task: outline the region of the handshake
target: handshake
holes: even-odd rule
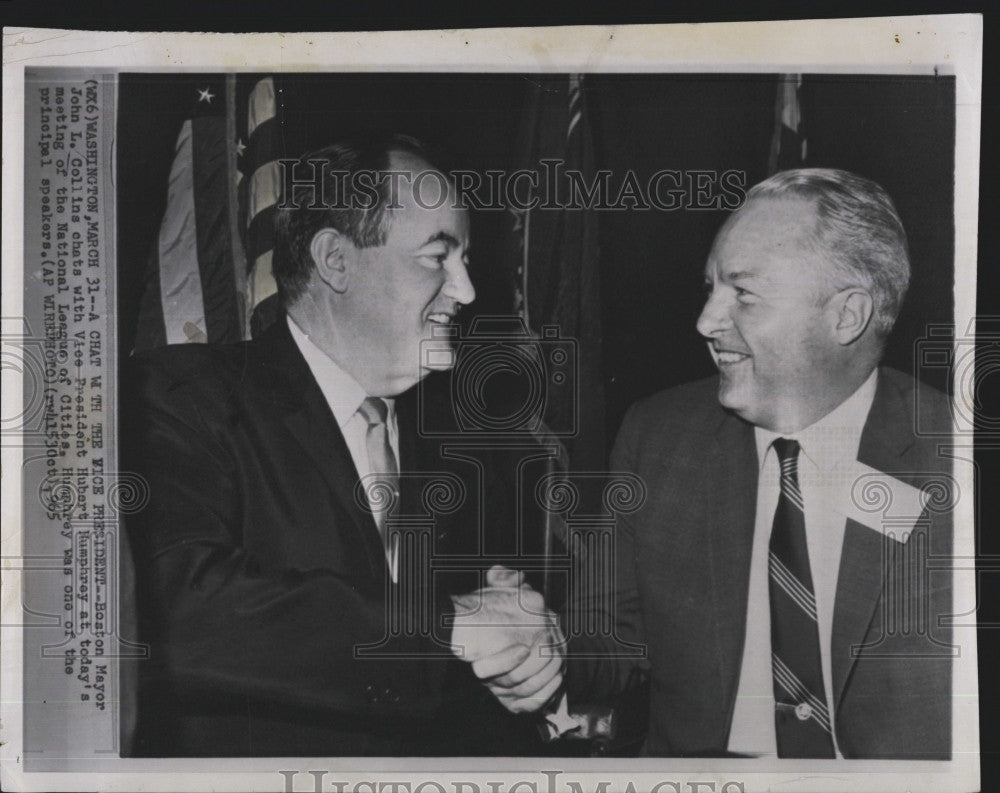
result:
[[[546,606],[542,595],[525,583],[523,574],[498,565],[487,571],[486,586],[471,593],[452,597],[456,614],[452,637],[452,651],[460,658],[470,663],[475,674],[508,710],[515,713],[534,712],[545,706],[559,689],[563,678],[565,639],[559,627],[556,615]]]

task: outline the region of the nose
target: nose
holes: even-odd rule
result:
[[[707,299],[704,307],[696,323],[696,328],[701,335],[707,338],[715,337],[732,326],[729,307],[729,302],[723,294],[723,290],[713,289]]]
[[[476,296],[475,289],[471,281],[466,264],[461,257],[455,256],[453,261],[446,266],[446,280],[442,291],[444,295],[463,305],[467,305],[474,301]]]

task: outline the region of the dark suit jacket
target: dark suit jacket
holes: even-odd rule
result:
[[[501,556],[517,546],[512,513],[515,468],[490,459],[490,450],[465,455],[476,460],[443,458],[438,441],[418,434],[414,394],[397,399],[402,496],[398,514],[415,517],[413,538],[435,559],[466,556],[465,573],[435,573],[433,595],[408,608],[407,614],[429,613],[431,636],[406,626],[386,640],[388,602],[407,603],[407,588],[425,593],[429,585],[404,571],[397,586],[388,577],[382,542],[371,514],[361,507],[354,490],[358,477],[339,427],[283,320],[256,341],[226,346],[184,345],[159,349],[130,360],[123,394],[123,469],[138,472],[149,482],[149,502],[127,522],[135,560],[140,638],[150,646],[151,658],[139,664],[139,714],[133,752],[139,755],[285,755],[526,754],[538,747],[534,725],[507,713],[449,650],[450,631],[441,621],[450,611],[449,592],[475,589],[484,552]],[[463,483],[457,510],[453,504],[435,514],[424,488],[435,471],[451,472]],[[355,648],[382,642],[382,655],[358,658]],[[448,409],[447,393],[427,403]]]
[[[626,685],[628,672],[637,667],[648,673],[651,694],[646,754],[668,756],[725,755],[737,691],[745,635],[751,547],[754,528],[758,467],[753,427],[720,407],[717,398],[717,377],[666,391],[634,405],[626,417],[613,453],[612,470],[638,473],[649,491],[643,508],[617,522],[616,624],[619,638],[647,646],[647,660],[570,658],[569,680],[577,698],[610,697]],[[852,520],[847,521],[836,595],[831,652],[837,741],[844,758],[942,759],[950,757],[951,669],[950,631],[940,623],[951,611],[952,523],[948,507],[925,510],[905,544],[892,540]],[[896,371],[883,368],[860,446],[858,461],[916,486],[949,479],[950,461],[936,452],[938,438],[915,435],[914,402],[920,399],[921,421],[949,434],[952,426],[947,398]],[[573,639],[570,653],[595,649],[599,642]]]

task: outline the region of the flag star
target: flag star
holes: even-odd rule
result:
[[[203,101],[210,104],[215,95],[210,92],[210,87],[207,87],[203,89],[198,89],[199,95],[198,101],[199,103]]]
[[[238,156],[242,155],[246,148],[246,145],[239,138],[236,144],[236,152]]]
[[[561,698],[557,710],[553,712],[546,714],[545,718],[550,728],[550,732],[556,737],[568,732],[574,731],[581,726],[580,721],[568,712],[568,703],[566,694],[564,693]]]

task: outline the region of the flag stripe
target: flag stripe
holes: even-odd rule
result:
[[[277,288],[272,271],[272,250],[267,250],[258,257],[254,264],[250,277],[251,305],[255,308],[264,300],[277,292]]]
[[[135,340],[133,346],[133,353],[167,345],[160,288],[159,240],[155,239],[152,244],[144,290],[140,302]]]
[[[258,167],[278,157],[281,150],[281,128],[276,117],[261,124],[250,138],[243,141],[245,148],[240,158],[241,167],[245,173],[250,174]]]
[[[572,73],[569,77],[569,121],[567,131],[567,142],[572,137],[573,133],[582,117],[581,84],[580,75]]]
[[[249,226],[246,236],[246,249],[257,257],[264,252],[271,251],[274,246],[276,206],[272,204],[255,216]]]
[[[801,101],[802,74],[781,74],[776,90],[774,126],[768,163],[768,173],[772,174],[779,170],[803,166],[806,154],[806,140],[803,128]]]
[[[256,169],[251,176],[247,191],[248,213],[248,226],[255,216],[265,209],[274,205],[277,201],[280,188],[280,170],[277,160],[273,160]]]
[[[266,121],[275,117],[276,113],[276,107],[274,83],[272,78],[268,77],[257,82],[250,93],[248,101],[248,118],[247,133],[248,137],[253,136],[256,128]]]
[[[207,340],[201,282],[197,259],[197,240],[194,189],[193,129],[191,120],[186,120],[180,131],[169,178],[167,205],[161,224],[158,242],[159,284],[166,339],[168,344]]]
[[[242,337],[234,271],[229,220],[229,148],[225,118],[213,116],[194,119],[192,123],[195,223],[197,243],[197,262],[199,267],[206,336],[210,343],[238,342]]]
[[[789,130],[797,133],[799,127],[801,116],[797,92],[801,79],[799,76],[796,80],[786,79],[781,83],[782,100],[781,119],[782,125]]]
[[[285,144],[281,122],[281,94],[274,78],[269,76],[257,81],[248,96],[247,108],[245,148],[240,159],[240,167],[245,177],[239,187],[247,265],[250,269],[249,278],[250,334],[256,336],[277,318],[281,311],[271,268],[271,259],[274,243],[275,205],[280,195],[281,183],[277,160],[285,154]]]

